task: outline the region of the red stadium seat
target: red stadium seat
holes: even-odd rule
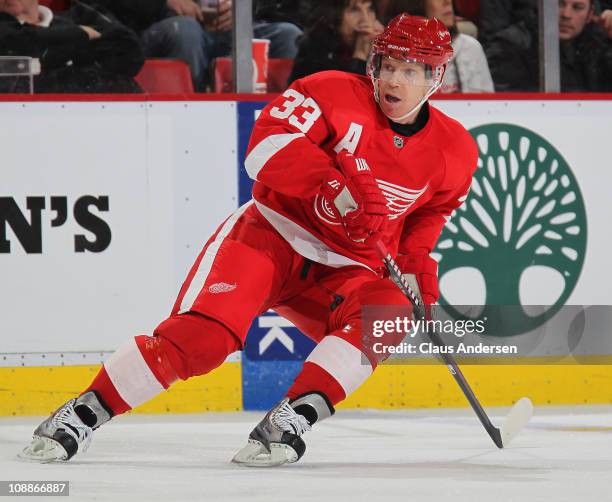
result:
[[[57,12],[65,10],[70,7],[70,0],[39,0],[39,4],[47,7],[51,9],[52,11]]]
[[[293,67],[294,59],[269,59],[269,65],[267,82],[268,92],[283,92],[287,87],[287,83]]]
[[[287,82],[291,72],[293,64],[293,59],[269,59],[267,86],[267,92],[272,93],[281,92],[285,90],[287,86]],[[221,93],[225,93],[232,92],[233,85],[232,64],[231,58],[227,57],[215,58],[214,67],[214,92]]]
[[[135,79],[145,93],[193,93],[194,91],[191,75],[189,67],[185,62],[177,60],[153,59],[148,59]]]
[[[468,19],[474,23],[478,26],[480,18],[480,0],[455,0],[454,4],[455,6],[455,13],[458,15]]]
[[[219,93],[225,93],[232,92],[232,86],[233,82],[231,58],[227,57],[219,57],[214,60],[214,92]]]

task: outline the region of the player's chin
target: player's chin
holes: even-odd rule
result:
[[[383,99],[380,103],[381,108],[385,115],[392,117],[397,117],[401,116],[408,111],[407,107],[405,103],[401,101],[397,102],[388,102]]]

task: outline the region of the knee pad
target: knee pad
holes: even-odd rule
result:
[[[228,328],[221,323],[200,314],[190,312],[185,314],[173,315],[162,323],[155,329],[153,337],[147,337],[139,346],[143,345],[148,355],[163,372],[162,378],[178,378],[185,380],[190,377],[206,374],[223,363],[228,355],[240,349],[240,342]]]

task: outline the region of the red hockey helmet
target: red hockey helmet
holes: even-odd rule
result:
[[[451,36],[445,25],[436,18],[429,20],[423,17],[409,15],[402,13],[390,21],[383,32],[373,42],[367,65],[367,72],[373,83],[375,100],[379,103],[379,80],[383,75],[384,71],[382,63],[385,58],[421,64],[425,70],[425,80],[421,82],[415,82],[414,85],[424,85],[428,88],[419,102],[409,111],[398,117],[388,117],[393,120],[400,121],[405,119],[417,111],[424,102],[441,86],[446,67],[453,55],[453,49],[451,45]],[[410,79],[406,79],[406,83],[410,83]]]
[[[402,13],[389,22],[384,31],[373,41],[372,54],[387,56],[399,60],[409,60],[419,62],[434,67],[446,65],[452,57],[453,53],[450,33],[444,24],[436,18],[429,20],[422,17]]]

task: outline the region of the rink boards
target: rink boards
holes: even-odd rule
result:
[[[214,228],[249,196],[250,183],[242,166],[250,129],[264,101],[151,101],[144,97],[139,101],[36,101],[0,103],[1,150],[3,154],[0,200],[0,267],[2,271],[0,333],[0,415],[44,414],[88,385],[104,357],[131,335],[150,332],[168,313],[188,268]],[[578,183],[586,209],[584,235],[588,235],[584,262],[566,303],[611,305],[612,294],[602,276],[609,268],[609,190],[612,180],[607,151],[612,102],[607,99],[541,100],[531,96],[523,100],[437,100],[434,104],[470,129],[496,123],[516,124],[546,139],[563,155]],[[269,336],[269,322],[254,321],[246,353],[232,358],[213,374],[181,383],[137,410],[144,412],[184,412],[264,409],[281,395],[299,369],[313,343],[275,316],[268,315],[293,342]],[[464,371],[485,405],[506,405],[525,394],[537,404],[612,403],[612,369],[606,365],[529,365],[467,366]],[[427,407],[459,407],[467,405],[444,366],[384,366],[342,406],[376,408]],[[530,302],[547,303],[549,296],[545,280],[530,290]],[[441,285],[449,291],[459,286],[466,296],[478,297],[475,285],[458,280]]]

